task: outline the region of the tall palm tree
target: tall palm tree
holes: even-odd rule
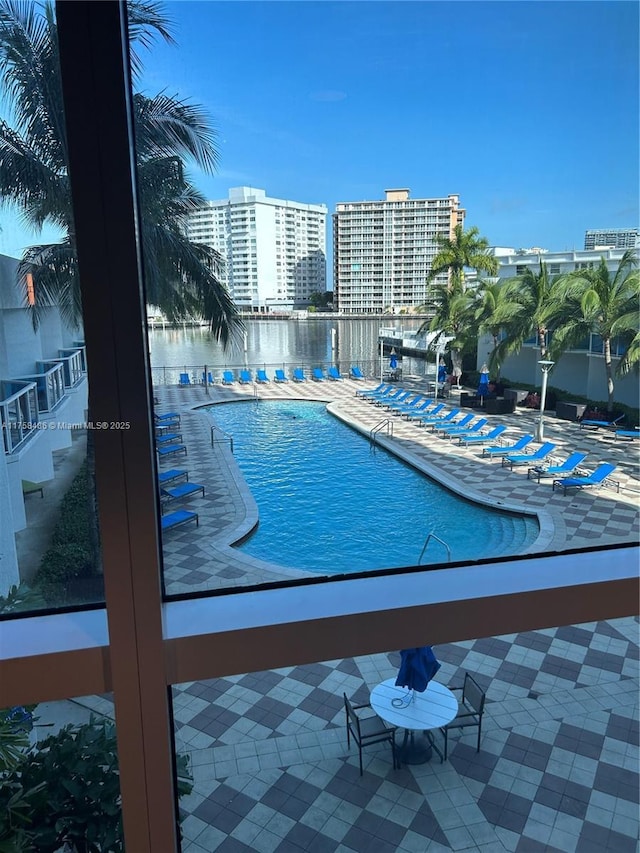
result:
[[[455,289],[464,289],[464,269],[469,268],[492,275],[496,275],[499,265],[496,257],[488,254],[489,245],[487,239],[479,236],[479,229],[474,226],[465,231],[459,223],[454,229],[453,236],[449,237],[437,235],[436,240],[439,250],[432,262],[428,280],[432,280],[438,275],[448,271],[450,275],[449,286]]]
[[[625,351],[618,366],[618,373],[626,373],[633,367],[638,368],[640,354],[638,309],[640,296],[640,272],[637,268],[638,261],[635,252],[629,248],[623,255],[614,274],[610,274],[604,257],[596,268],[576,271],[565,276],[559,281],[554,296],[554,312],[551,318],[555,328],[550,350],[551,359],[557,360],[563,352],[579,343],[592,332],[598,334],[602,340],[608,399],[608,411],[612,412],[614,401],[614,375],[612,353],[612,342],[616,337],[624,344]]]
[[[439,333],[434,340],[434,345],[440,337],[450,338],[448,346],[452,361],[452,372],[458,384],[462,373],[462,357],[464,351],[477,343],[477,324],[474,317],[474,302],[471,293],[451,288],[439,288],[435,295],[431,306],[436,310],[433,319],[422,326],[419,331],[428,329]]]
[[[506,280],[503,285],[502,303],[496,310],[493,321],[505,330],[506,336],[496,348],[495,356],[502,364],[508,355],[518,353],[526,340],[535,334],[540,351],[541,358],[547,358],[547,337],[551,316],[553,312],[553,292],[559,277],[550,277],[547,265],[541,260],[539,272],[529,268],[521,275]]]
[[[12,123],[0,120],[0,201],[16,206],[25,222],[37,230],[46,224],[55,226],[64,234],[59,242],[33,246],[25,251],[18,271],[25,290],[28,277],[34,286],[36,323],[38,306],[58,305],[67,323],[76,327],[81,321],[81,302],[67,164],[68,160],[58,59],[57,32],[53,4],[0,0],[0,65],[5,95],[12,112]],[[185,236],[184,219],[205,200],[185,176],[185,162],[192,162],[205,171],[213,171],[218,158],[214,132],[202,108],[162,93],[151,98],[135,93],[134,102],[138,180],[141,202],[145,273],[148,301],[159,306],[171,320],[191,315],[205,317],[217,339],[226,345],[241,322],[229,294],[219,280],[220,258],[211,248],[191,243]],[[168,21],[154,2],[133,2],[129,6],[133,74],[137,74],[141,65],[136,45],[149,46],[156,35],[171,42]]]
[[[487,333],[492,336],[493,346],[488,359],[488,365],[491,371],[500,379],[501,365],[499,354],[499,346],[501,334],[505,325],[512,321],[520,309],[519,303],[514,301],[503,282],[492,279],[483,279],[474,294],[474,315],[480,333]]]

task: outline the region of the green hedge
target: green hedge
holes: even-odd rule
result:
[[[103,596],[102,576],[97,572],[95,559],[91,545],[90,512],[90,487],[86,463],[76,477],[61,502],[59,519],[53,532],[50,546],[43,557],[35,581],[36,587],[50,606],[87,602]]]

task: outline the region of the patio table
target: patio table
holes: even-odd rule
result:
[[[443,727],[454,719],[458,711],[458,702],[453,692],[443,685],[432,680],[428,684],[425,692],[413,692],[395,685],[395,677],[382,682],[371,691],[370,702],[374,711],[388,724],[405,729],[404,740],[399,752],[401,763],[410,764],[421,764],[430,760],[434,749],[443,760],[443,755],[435,743],[431,730]],[[415,741],[415,731],[425,732],[426,745]]]

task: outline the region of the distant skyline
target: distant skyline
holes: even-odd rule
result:
[[[142,56],[145,70],[136,87],[149,96],[162,90],[205,106],[219,134],[220,164],[215,177],[190,170],[197,186],[209,200],[226,198],[230,187],[245,185],[265,189],[268,196],[328,206],[330,215],[338,202],[382,199],[388,187],[408,187],[413,198],[438,197],[456,193],[467,212],[466,227],[475,225],[494,246],[539,246],[551,250],[582,249],[586,229],[636,227],[639,220],[638,4],[634,2],[465,2],[281,2],[176,2],[163,4],[174,23],[175,47],[158,42]],[[25,234],[11,211],[1,209],[0,253],[15,254],[43,238]]]

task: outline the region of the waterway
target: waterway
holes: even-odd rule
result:
[[[302,365],[307,366],[325,366],[336,363],[344,373],[354,364],[365,364],[375,376],[379,362],[378,331],[383,326],[411,331],[419,328],[421,321],[416,319],[328,319],[312,318],[301,320],[249,320],[245,322],[246,340],[241,336],[225,351],[206,328],[155,329],[149,333],[152,367],[192,367],[201,369],[205,364],[210,368],[247,366],[254,368],[258,367]],[[427,368],[424,361],[405,357],[403,367],[405,373],[424,374]]]

